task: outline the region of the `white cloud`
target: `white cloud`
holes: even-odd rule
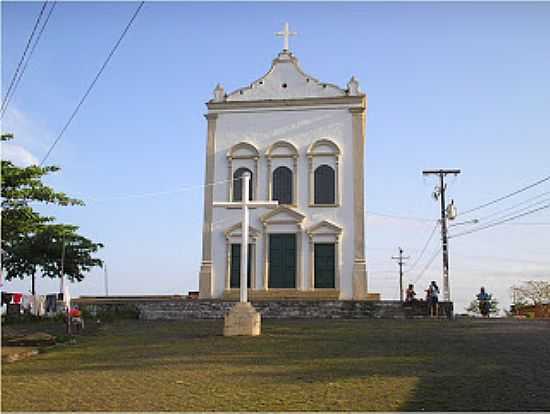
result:
[[[20,167],[26,167],[32,165],[36,165],[39,163],[37,158],[27,149],[20,145],[9,142],[2,142],[2,159],[11,161],[16,165]]]
[[[48,127],[42,122],[29,115],[13,106],[10,106],[6,112],[2,120],[2,133],[10,133],[14,135],[14,139],[10,143],[16,143],[35,153],[41,153],[46,151],[53,138],[53,136]]]

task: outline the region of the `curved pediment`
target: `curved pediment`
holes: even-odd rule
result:
[[[221,98],[218,94],[218,99],[215,97],[214,101],[223,101],[227,102],[236,101],[245,101],[268,100],[314,98],[347,96],[350,89],[346,90],[332,84],[321,82],[313,77],[303,72],[299,66],[297,58],[287,51],[283,51],[274,59],[270,70],[261,78],[251,84],[250,86],[239,89]],[[351,92],[355,92],[354,88]]]
[[[336,143],[329,139],[325,138],[316,141],[310,145],[307,151],[307,156],[324,155],[338,155],[341,153],[340,149]]]
[[[256,158],[260,156],[258,149],[252,144],[248,142],[240,142],[231,147],[231,148],[227,155],[228,158]]]
[[[276,142],[268,147],[265,155],[269,158],[273,158],[294,157],[298,157],[298,150],[295,145],[287,141],[281,141]]]

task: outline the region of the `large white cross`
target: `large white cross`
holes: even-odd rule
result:
[[[278,206],[278,201],[249,201],[249,194],[250,174],[246,171],[242,176],[242,183],[241,202],[214,202],[212,207],[226,207],[241,208],[242,216],[242,228],[241,232],[242,236],[241,247],[240,289],[240,303],[248,303],[248,285],[247,280],[248,258],[249,211],[249,207],[264,207],[273,208]]]
[[[284,26],[283,31],[279,32],[276,32],[276,36],[279,36],[284,38],[284,46],[283,50],[288,51],[289,49],[289,38],[290,36],[294,36],[298,33],[289,31],[289,24],[285,22]]]

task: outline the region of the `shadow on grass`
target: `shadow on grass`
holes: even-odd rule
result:
[[[78,347],[55,350],[31,362],[9,368],[9,375],[23,377],[31,374],[37,378],[81,374],[90,375],[108,372],[116,377],[145,374],[154,376],[160,373],[182,372],[199,392],[206,392],[212,386],[219,387],[225,399],[239,401],[235,393],[240,392],[258,409],[272,410],[307,409],[312,410],[327,409],[329,396],[344,399],[335,407],[346,410],[370,409],[431,410],[550,410],[548,391],[550,387],[550,325],[515,321],[267,321],[263,322],[263,335],[259,337],[221,337],[223,321],[147,322],[139,321],[112,323],[94,337],[84,338]],[[310,395],[306,404],[293,399],[299,394]],[[192,410],[218,407],[191,405],[183,408]],[[270,394],[264,390],[280,390],[281,395]],[[401,397],[398,406],[392,398],[398,393]],[[219,399],[209,400],[212,405],[223,400]],[[182,406],[174,406],[172,410],[181,410]],[[283,405],[286,397],[291,405]],[[138,382],[136,387],[147,386]]]

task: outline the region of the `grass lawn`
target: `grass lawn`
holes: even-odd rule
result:
[[[77,345],[60,345],[32,358],[2,366],[2,410],[7,411],[160,411],[164,410],[183,411],[223,410],[227,411],[336,410],[474,410],[550,410],[550,321],[478,320],[433,321],[367,320],[333,321],[264,321],[262,337],[220,337],[223,321],[152,322],[121,320],[106,325],[92,334],[79,337]]]

